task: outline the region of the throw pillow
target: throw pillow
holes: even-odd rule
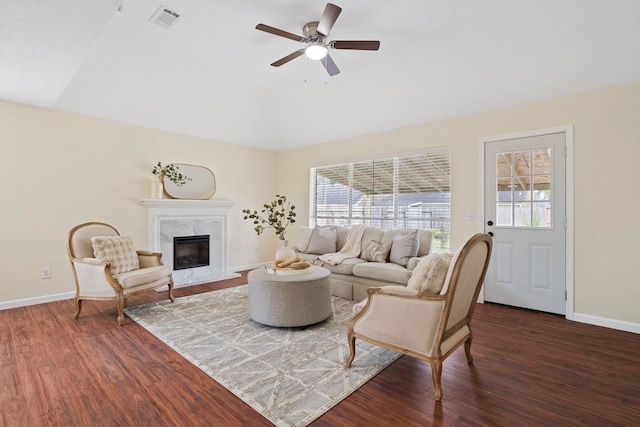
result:
[[[298,242],[296,246],[299,252],[306,252],[310,241],[311,235],[313,229],[309,227],[303,226],[299,226]]]
[[[383,263],[387,261],[388,256],[391,249],[391,242],[384,244],[380,243],[376,241],[371,241],[362,252],[362,256],[366,261],[375,262],[379,262]]]
[[[139,268],[139,260],[132,240],[130,236],[95,236],[91,238],[94,255],[94,257],[103,261],[110,263],[110,272],[113,274],[118,274],[137,269]]]
[[[450,253],[439,254],[435,253],[429,255],[422,259],[415,269],[413,270],[412,275],[408,282],[407,287],[410,288],[433,294],[439,294],[443,287],[453,255]]]
[[[335,227],[325,226],[321,227],[317,226],[313,228],[307,249],[304,253],[317,254],[335,253],[337,245],[337,230]]]
[[[419,243],[418,230],[416,230],[407,234],[398,234],[393,239],[389,258],[390,262],[398,264],[404,267],[406,267],[410,258],[417,256],[419,247]]]

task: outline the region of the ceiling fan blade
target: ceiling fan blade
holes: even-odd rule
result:
[[[336,21],[342,10],[339,6],[331,3],[327,3],[316,30],[317,33],[324,36],[328,36],[332,27]]]
[[[294,52],[290,54],[271,64],[272,66],[277,67],[278,67],[300,56],[304,54],[304,49],[300,49],[300,50]]]
[[[320,60],[330,76],[334,76],[340,73],[340,71],[333,60],[332,59],[329,55],[326,55],[325,57]]]
[[[262,31],[279,36],[291,39],[296,41],[303,42],[305,41],[305,38],[301,36],[281,30],[264,24],[259,24],[254,27],[258,30]]]
[[[368,40],[370,41],[334,41],[330,42],[330,47],[337,49],[365,50],[378,50],[380,46],[380,41]]]

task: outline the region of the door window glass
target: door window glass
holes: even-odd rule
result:
[[[496,194],[497,226],[529,228],[551,228],[551,210],[552,206],[551,193],[552,178],[551,173],[551,147],[541,149],[496,153]]]

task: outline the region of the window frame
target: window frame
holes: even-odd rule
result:
[[[309,223],[312,227],[318,225],[338,225],[349,227],[359,224],[377,227],[386,230],[401,228],[410,228],[431,229],[434,235],[435,250],[441,252],[449,250],[449,243],[451,208],[451,147],[438,147],[419,151],[389,154],[381,156],[310,167],[310,200]],[[325,195],[328,184],[339,186],[335,194],[329,192],[331,196],[346,200],[339,204],[324,203],[321,207],[317,202],[317,195],[322,189]],[[357,181],[354,177],[354,171],[362,177],[369,163],[371,167],[371,176],[370,193],[357,190],[369,185],[368,181]],[[440,190],[434,183],[431,188],[421,181],[428,182],[432,178],[431,173],[440,173],[443,180]],[[405,181],[414,180],[422,191],[406,191],[412,186]],[[333,215],[323,214],[323,209],[330,206],[338,207]],[[424,200],[411,204],[406,204],[412,197]],[[319,182],[318,171],[328,172],[321,176],[324,182]],[[388,176],[384,180],[376,177],[376,173]],[[376,165],[386,165],[380,171],[376,171]],[[361,211],[362,215],[355,214],[356,207]],[[387,203],[376,204],[376,200],[383,200]],[[401,205],[401,198],[405,201],[405,205]],[[376,189],[378,183],[382,189]],[[354,193],[358,200],[354,202]],[[391,169],[393,176],[389,178]],[[333,175],[335,180],[329,179]],[[378,212],[377,216],[371,212]],[[442,193],[435,197],[431,196]]]

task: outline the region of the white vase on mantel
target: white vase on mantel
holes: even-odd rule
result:
[[[295,252],[293,248],[289,247],[287,239],[283,241],[283,246],[280,247],[276,252],[275,260],[285,259],[288,259],[292,258],[296,256]]]
[[[164,188],[163,183],[161,178],[158,178],[154,177],[151,181],[151,198],[154,199],[159,199],[163,198],[163,194]]]

